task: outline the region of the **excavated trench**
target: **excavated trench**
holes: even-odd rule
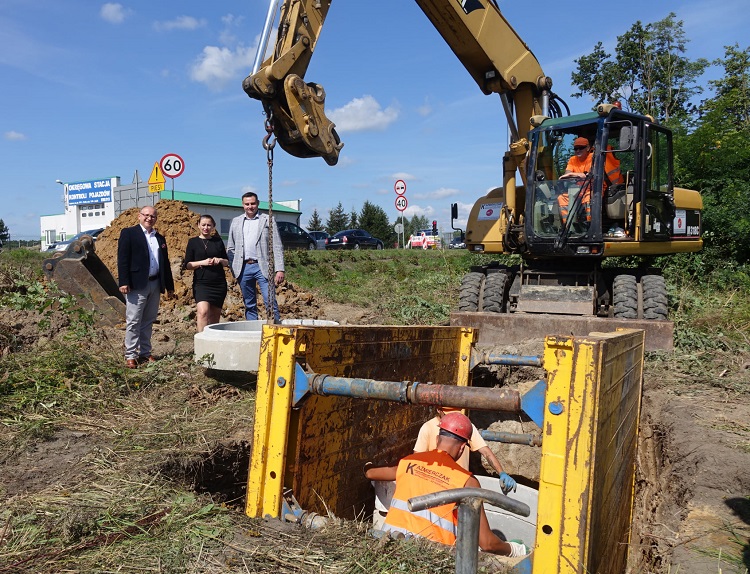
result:
[[[645,397],[642,409],[632,526],[631,544],[627,572],[668,572],[674,542],[667,536],[654,535],[655,531],[678,531],[690,493],[675,476],[670,455],[670,428],[660,420],[659,407]],[[175,458],[167,461],[159,467],[160,472],[188,486],[197,492],[210,494],[215,500],[237,508],[243,508],[252,444],[248,441],[233,441],[217,445],[202,456],[189,459]],[[541,449],[527,446],[490,443],[490,447],[522,484],[538,489]],[[478,367],[473,380],[474,385],[487,387],[513,385],[523,388],[544,377],[543,369],[526,368],[490,367]],[[471,413],[473,421],[478,427],[510,432],[539,433],[539,428],[524,415],[475,412]],[[490,474],[482,465],[481,457],[472,458],[472,470],[478,474]]]
[[[189,487],[199,493],[211,495],[215,502],[223,503],[231,507],[243,507],[244,503],[251,449],[251,443],[247,441],[237,441],[229,443],[220,444],[204,455],[187,460],[178,458],[168,460],[160,466],[159,471],[163,474]]]

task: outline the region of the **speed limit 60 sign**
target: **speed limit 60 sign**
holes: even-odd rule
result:
[[[399,195],[395,201],[395,205],[397,209],[398,210],[402,212],[407,208],[408,203],[407,198],[403,195]]]
[[[171,178],[179,177],[184,172],[184,161],[178,154],[167,154],[160,160],[160,167],[164,176]]]

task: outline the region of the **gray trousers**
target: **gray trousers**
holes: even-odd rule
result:
[[[141,290],[132,290],[126,294],[126,317],[125,348],[125,359],[131,359],[145,358],[151,355],[152,344],[151,346],[152,326],[158,315],[160,296],[160,280],[149,281],[146,288]]]

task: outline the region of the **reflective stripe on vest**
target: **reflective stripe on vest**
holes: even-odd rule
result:
[[[424,530],[417,531],[407,530],[388,523],[383,524],[383,531],[396,531],[419,536],[423,536],[450,545],[455,543],[457,532],[457,525],[452,519],[454,516],[453,510],[450,511],[450,519],[445,518],[433,512],[433,509],[427,509],[419,511],[410,511],[408,507],[408,502],[403,500],[392,498],[389,513],[395,511],[395,513],[404,512],[410,515],[410,517],[401,517],[412,525],[416,525],[419,521],[410,520],[411,517],[422,519],[424,521]],[[426,531],[439,529],[443,532],[432,532],[433,536],[428,536]]]
[[[447,453],[437,450],[420,453],[415,453],[404,458],[400,461],[397,472],[396,487],[384,525],[382,530],[408,533],[448,545],[455,545],[457,526],[456,504],[452,503],[416,512],[408,511],[408,500],[414,497],[464,487],[471,474],[459,466]]]
[[[570,199],[568,193],[563,193],[557,198],[562,224],[565,224],[568,216]],[[582,201],[583,205],[583,217],[587,222],[591,222],[591,215],[590,192],[588,186],[583,193]]]

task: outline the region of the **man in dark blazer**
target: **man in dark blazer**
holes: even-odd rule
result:
[[[166,239],[153,228],[157,217],[155,206],[144,206],[139,212],[139,224],[122,230],[118,244],[118,283],[120,292],[125,295],[126,305],[125,361],[128,368],[136,368],[140,362],[156,361],[151,352],[152,326],[158,314],[160,294],[166,291],[168,299],[172,297],[174,290],[174,283],[169,261]]]

